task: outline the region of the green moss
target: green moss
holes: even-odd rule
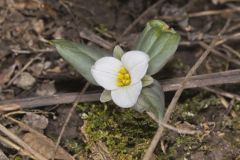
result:
[[[228,116],[224,116],[224,118],[221,125],[222,125],[222,128],[225,129],[229,130],[230,132],[227,133],[224,137],[224,139],[231,143],[231,145],[236,147],[239,148],[240,146],[240,136],[239,138],[240,130],[240,112],[238,111],[234,112],[236,113],[236,117],[232,118],[234,117]]]
[[[196,123],[200,123],[204,117],[200,116],[198,116],[198,113],[205,110],[210,106],[217,106],[221,104],[220,99],[217,97],[213,95],[209,95],[203,92],[191,98],[186,99],[183,103],[180,103],[175,112],[173,117],[176,119],[180,118],[184,120],[185,121]]]
[[[84,116],[86,123],[85,131],[89,138],[88,148],[92,142],[102,141],[108,148],[114,159],[119,160],[126,159],[128,160],[141,159],[142,156],[157,129],[157,125],[145,114],[140,114],[130,109],[123,109],[113,106],[109,106],[102,104],[82,104],[78,106],[78,110]],[[193,96],[190,94],[186,96],[188,97],[192,96],[179,103],[179,105],[174,113],[172,117],[172,123],[179,121],[186,121],[192,124],[196,124],[197,125],[207,120],[203,118],[209,117],[213,113],[222,117],[214,111],[218,107],[224,110],[218,97],[205,92],[202,92]],[[163,154],[159,145],[156,150],[157,159],[162,160],[181,159],[185,158],[199,150],[207,153],[217,147],[210,143],[206,145],[201,143],[198,136],[180,135],[168,130],[164,137],[164,140],[168,146],[166,149],[166,154]],[[239,134],[240,126],[240,118],[230,118],[230,123],[225,119],[215,122],[218,126],[223,120],[229,129],[234,128],[234,136],[232,131],[223,138],[234,146],[239,146],[240,140],[236,138]],[[239,117],[239,105],[238,103],[234,105],[233,109]]]
[[[190,151],[195,149],[198,146],[199,142],[198,138],[193,136],[185,135],[181,135],[177,136],[174,142],[168,142],[173,144],[169,146],[166,151],[168,153],[164,154],[159,154],[157,158],[160,160],[165,160],[176,159],[176,156],[178,156],[178,160],[181,157],[185,157],[187,152],[191,152]],[[164,138],[168,139],[168,136],[169,135],[166,135],[167,137]]]
[[[67,140],[66,144],[65,142],[65,148],[66,146],[67,150],[73,154],[79,153],[82,149],[84,149],[83,145],[74,140]]]
[[[15,156],[14,160],[22,160],[22,156],[18,155],[16,156]]]
[[[171,60],[170,65],[173,69],[174,70],[179,72],[180,71],[184,73],[188,71],[190,68],[189,66],[184,63],[183,62],[181,59],[182,58],[175,57],[174,61],[172,61]]]
[[[135,159],[140,159],[146,148],[147,148],[152,137],[157,128],[157,124],[150,119],[146,114],[140,114],[130,109],[121,109],[115,106],[111,107],[101,104],[83,104],[78,106],[78,111],[87,114],[85,131],[87,134],[90,141],[94,142],[101,141],[105,143],[114,158],[119,159],[126,159],[130,160]]]

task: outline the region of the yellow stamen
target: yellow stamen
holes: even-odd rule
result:
[[[130,79],[130,75],[128,74],[124,74],[124,78],[126,79]]]
[[[119,72],[117,76],[118,78],[119,79],[123,79],[124,78],[124,74],[120,73]]]
[[[131,81],[132,80],[126,80],[126,84],[129,85]]]
[[[124,84],[120,81],[118,81],[117,84],[117,86],[124,86]]]
[[[117,86],[122,87],[130,85],[131,81],[131,78],[129,72],[125,69],[127,68],[121,67],[117,75],[117,83],[116,81]]]
[[[127,74],[127,70],[123,67],[121,67],[119,73],[125,74],[126,72]]]

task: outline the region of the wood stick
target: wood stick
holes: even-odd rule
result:
[[[25,98],[0,101],[0,105],[14,104],[18,104],[21,108],[33,108],[43,106],[62,104],[64,104],[73,103],[76,98],[79,94],[80,93],[77,92],[73,93],[61,93],[51,96],[44,96]],[[235,69],[237,70],[232,70],[228,71],[215,73],[199,75],[191,77],[187,83],[186,84],[185,88],[192,88],[209,86],[214,85],[226,84],[235,83],[239,83],[240,81],[240,69]],[[169,91],[173,91],[178,89],[181,83],[184,79],[185,78],[175,78],[173,79],[161,80],[160,83],[162,85],[163,89],[165,92]],[[84,94],[80,96],[80,102],[89,102],[98,101],[100,96],[100,92],[96,93],[90,93]]]
[[[0,124],[0,132],[1,132],[11,139],[12,140],[22,147],[28,152],[32,154],[37,160],[47,160],[46,158],[39,153],[34,150],[27,144],[17,136],[8,130],[7,128]]]

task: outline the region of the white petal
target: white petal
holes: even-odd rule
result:
[[[133,83],[135,83],[139,81],[143,78],[147,71],[148,66],[149,56],[145,53],[141,51],[128,51],[130,52],[126,52],[122,57],[121,60],[124,66],[129,72],[131,76],[132,82]]]
[[[119,107],[126,108],[133,107],[136,103],[141,92],[142,88],[142,82],[140,81],[136,83],[135,84],[124,87],[121,87],[115,90],[112,90],[111,93],[112,99],[116,105],[117,104]]]
[[[116,85],[117,79],[117,74],[122,66],[122,62],[117,59],[112,57],[104,57],[96,61],[96,63],[92,66],[91,71],[92,74],[97,83],[104,88],[108,90],[118,89],[117,88],[119,87]]]

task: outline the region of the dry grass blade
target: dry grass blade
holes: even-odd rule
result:
[[[232,53],[237,57],[240,59],[240,52],[237,51],[231,47],[226,44],[223,44],[223,47],[230,51]]]

